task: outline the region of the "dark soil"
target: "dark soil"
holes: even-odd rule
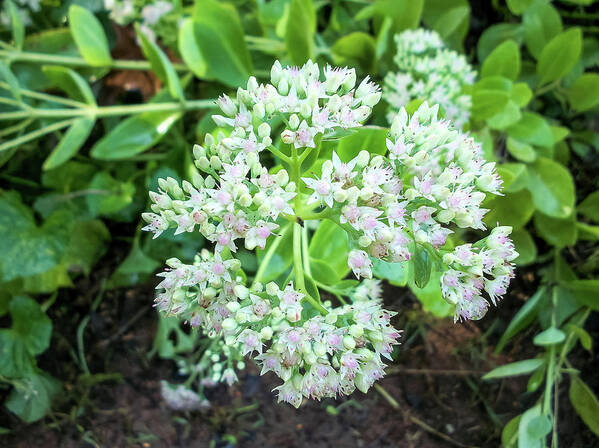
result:
[[[454,325],[449,320],[437,320],[422,312],[417,301],[405,289],[391,288],[386,289],[386,306],[399,312],[396,325],[404,330],[403,342],[388,375],[380,384],[390,399],[373,389],[366,395],[357,392],[347,400],[305,401],[298,411],[285,404],[278,404],[272,390],[278,383],[274,376],[258,377],[256,366],[250,365],[238,384],[230,388],[220,387],[208,392],[213,407],[205,413],[174,413],[160,399],[160,380],[175,377],[175,365],[172,361],[149,357],[158,318],[151,306],[154,292],[152,283],[134,288],[106,291],[97,311],[90,314],[90,306],[102,283],[123,256],[113,249],[90,278],[77,281],[75,289],[63,290],[49,312],[54,323],[52,347],[39,359],[40,366],[64,382],[64,392],[52,415],[33,425],[25,425],[5,410],[0,411],[0,425],[15,431],[0,441],[2,447],[234,447],[262,448],[269,447],[441,447],[464,446],[499,447],[501,426],[533,403],[537,395],[526,393],[526,378],[487,383],[480,380],[481,373],[499,364],[535,355],[528,333],[498,356],[493,354],[493,346],[505,325],[534,288],[534,278],[523,273],[504,302],[481,322]],[[567,399],[566,380],[560,394],[560,442],[567,447],[599,447],[599,443],[576,416]],[[88,313],[91,319],[84,332],[86,360],[95,382],[85,378],[75,360],[77,326]],[[596,373],[597,361],[585,352],[575,352],[572,357],[586,382],[597,391],[599,379]],[[591,330],[595,338],[599,332],[599,318],[591,316]]]

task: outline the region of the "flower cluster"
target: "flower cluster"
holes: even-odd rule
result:
[[[146,36],[152,40],[156,40],[156,28],[160,21],[166,16],[174,10],[173,2],[161,0],[151,1],[140,4],[133,0],[104,0],[104,8],[110,12],[110,18],[120,25],[127,25],[136,20],[139,20],[141,30]]]
[[[484,288],[493,301],[502,294],[512,273],[510,261],[516,256],[505,229],[493,232],[484,242],[469,247],[481,260],[468,265],[445,249],[446,240],[455,228],[484,229],[481,203],[486,193],[499,194],[501,183],[492,164],[484,162],[479,145],[437,116],[438,106],[423,104],[410,119],[403,108],[392,121],[385,155],[372,155],[365,149],[350,161],[333,151],[332,159],[312,165],[321,168],[314,177],[302,167],[308,157],[317,158],[323,141],[338,138],[341,130],[360,126],[380,98],[380,89],[367,78],[357,86],[354,69],[328,67],[322,72],[311,60],[302,67],[282,67],[277,61],[271,69],[271,83],[260,84],[251,76],[245,88],[238,88],[235,100],[223,94],[217,102],[223,113],[212,117],[219,128],[194,149],[195,166],[205,175],[194,173],[190,182],[169,178],[159,180],[159,191],[150,193],[152,212],[143,214],[147,229],[156,237],[171,227],[176,233],[198,231],[214,246],[212,251],[204,249],[192,265],[170,258],[157,289],[156,306],[162,311],[200,328],[256,360],[264,373],[272,371],[284,381],[278,389],[279,399],[298,406],[304,398],[334,397],[369,388],[383,374],[384,358],[389,359],[400,333],[389,324],[392,313],[381,308],[381,284],[372,278],[373,258],[396,262],[408,261],[416,250],[429,249],[448,272],[459,272],[457,281],[445,275],[443,294],[456,305],[456,315],[465,318],[481,317],[474,304]],[[348,292],[353,302],[335,308],[309,293],[304,277],[303,234],[300,221],[328,218],[347,231],[350,247],[348,265],[363,281]],[[280,234],[292,227],[294,265],[283,285],[272,282],[262,285],[259,272],[250,286],[236,254],[242,245],[249,250],[267,248]]]
[[[443,262],[451,268],[444,272],[441,279],[442,293],[447,300],[456,305],[456,311],[454,319],[474,320],[482,318],[486,314],[489,303],[482,295],[484,290],[495,305],[498,298],[505,294],[510,281],[514,274],[514,268],[510,262],[518,256],[513,244],[508,237],[511,229],[507,227],[495,227],[486,239],[482,240],[478,246],[466,244],[455,247],[453,251],[444,255]]]
[[[353,249],[349,255],[348,264],[357,277],[372,278],[372,257],[393,262],[408,261],[418,247],[428,246],[442,258],[446,241],[453,227],[484,230],[482,219],[487,210],[480,206],[487,193],[500,194],[501,181],[496,172],[494,163],[485,163],[480,145],[471,138],[453,128],[450,122],[437,119],[438,105],[430,108],[425,102],[410,119],[403,108],[393,121],[387,143],[387,156],[376,155],[372,157],[366,150],[350,161],[344,162],[334,153],[332,161],[324,161],[320,178],[305,178],[305,183],[312,193],[308,202],[333,209],[331,218],[347,229]],[[502,228],[503,238],[488,238],[502,247],[494,251],[483,251],[487,272],[501,279],[488,288],[494,289],[492,300],[503,294],[512,272],[510,262],[516,255],[508,236],[510,228]],[[456,315],[465,318],[480,318],[485,312],[469,312],[472,300],[471,294],[450,294],[448,288],[443,288],[444,297],[456,305]],[[506,267],[510,266],[509,273],[501,274]]]
[[[191,411],[208,409],[210,405],[208,401],[200,395],[191,390],[183,385],[173,385],[165,381],[161,381],[161,394],[162,398],[166,403],[168,407],[176,411]]]
[[[464,93],[464,86],[474,84],[476,73],[469,64],[465,57],[453,51],[446,49],[440,37],[436,32],[422,29],[405,31],[395,36],[397,52],[394,60],[398,68],[398,72],[389,72],[385,78],[384,89],[384,96],[390,107],[388,116],[390,123],[398,111],[412,101],[417,99],[424,100],[432,104],[439,104],[445,113],[446,117],[452,121],[457,128],[462,129],[469,120],[471,104],[471,98],[469,94]]]

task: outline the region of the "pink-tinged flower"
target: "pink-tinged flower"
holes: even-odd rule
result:
[[[347,163],[342,162],[339,157],[335,151],[333,151],[332,154],[333,172],[333,176],[335,180],[347,185],[347,184],[351,184],[352,180],[358,173],[353,171],[357,163],[357,158],[353,159]]]
[[[393,226],[397,224],[403,227],[406,225],[405,217],[406,215],[406,207],[409,201],[404,201],[400,203],[393,203],[388,206],[386,210],[386,215],[389,225]]]
[[[248,328],[245,328],[239,335],[236,340],[241,346],[241,351],[243,355],[257,351],[260,355],[262,352],[262,344],[259,333]]]
[[[314,148],[316,145],[314,141],[314,137],[317,133],[316,129],[309,126],[304,119],[295,133],[295,137],[294,146],[297,148],[307,147]]]
[[[286,402],[297,408],[301,405],[303,398],[302,393],[299,389],[295,387],[294,382],[295,381],[289,380],[272,390],[274,391],[278,391],[278,402]]]
[[[426,206],[421,206],[411,214],[412,217],[417,224],[429,224],[433,222],[432,215],[436,210],[435,208]]]
[[[245,245],[248,250],[251,250],[257,247],[264,249],[266,241],[273,231],[279,228],[279,225],[271,222],[267,222],[263,220],[259,220],[256,225],[252,227],[247,231],[245,239]]]
[[[154,233],[153,239],[157,238],[160,234],[169,228],[169,224],[167,219],[160,215],[153,213],[143,213],[142,217],[148,224],[141,229],[144,231],[149,231]]]
[[[348,264],[351,269],[356,277],[372,278],[372,262],[368,256],[368,254],[362,250],[352,250],[348,256]]]
[[[302,178],[309,189],[314,190],[308,201],[308,205],[314,203],[319,203],[323,206],[323,203],[332,208],[334,204],[333,193],[333,186],[331,176],[331,170],[323,169],[321,179],[307,178]]]

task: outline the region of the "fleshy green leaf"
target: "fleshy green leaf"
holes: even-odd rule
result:
[[[21,101],[21,95],[19,82],[8,66],[2,61],[0,61],[0,79],[2,79],[8,84],[10,88],[10,92],[17,101]]]
[[[559,344],[565,340],[566,336],[564,332],[555,327],[551,327],[536,335],[533,340],[533,344],[540,346],[548,346],[555,345]]]
[[[537,75],[539,78],[539,84],[543,85],[560,79],[568,73],[574,66],[580,57],[582,49],[582,34],[580,28],[572,28],[553,38],[543,49],[540,55],[537,65]]]
[[[534,0],[533,4],[523,13],[522,23],[524,30],[524,40],[527,48],[532,55],[538,59],[543,49],[551,39],[562,31],[562,25],[560,15],[554,7],[544,0]]]
[[[302,65],[309,59],[313,59],[315,54],[314,37],[316,30],[316,12],[311,0],[291,0],[285,35],[285,40],[288,53],[292,62],[297,65]]]
[[[391,284],[398,286],[404,286],[407,284],[411,270],[411,264],[407,262],[399,263],[394,263],[386,262],[376,258],[372,259],[373,265],[373,273],[375,277],[386,280]]]
[[[507,129],[507,132],[509,136],[522,142],[537,146],[551,148],[554,144],[553,135],[550,127],[546,120],[541,116],[535,113],[529,112],[524,112],[519,122]]]
[[[572,375],[569,392],[570,401],[576,412],[595,435],[599,436],[599,401],[591,389],[576,375]]]
[[[536,431],[530,432],[530,424],[536,419],[541,416],[541,405],[537,405],[523,413],[519,423],[518,434],[518,448],[542,448],[543,442]],[[536,429],[533,424],[532,430]]]
[[[334,60],[336,65],[348,65],[352,66],[357,65],[363,72],[375,72],[376,64],[376,59],[375,54],[376,48],[376,44],[373,38],[369,34],[362,32],[353,32],[338,39],[331,48]]]
[[[78,73],[71,69],[60,66],[45,66],[41,68],[45,74],[55,86],[63,90],[68,96],[77,101],[83,102],[87,104],[95,106],[96,104],[95,98],[91,89],[86,81]]]
[[[517,265],[521,266],[529,264],[535,261],[537,254],[537,248],[529,232],[523,229],[512,231],[511,237],[514,243],[516,250],[519,255],[514,261]]]
[[[599,222],[599,190],[592,193],[583,200],[577,207],[577,211],[584,216],[596,222]]]
[[[559,248],[561,248],[574,245],[576,243],[578,231],[576,225],[575,215],[573,214],[569,217],[565,219],[560,219],[547,216],[541,213],[536,213],[534,217],[534,223],[538,234],[550,244]]]
[[[560,164],[548,158],[540,157],[534,163],[529,166],[529,189],[532,195],[534,204],[538,210],[547,215],[556,218],[565,218],[569,216],[574,209],[575,197],[575,189],[573,180],[569,171]]]
[[[509,153],[515,158],[522,161],[527,162],[532,162],[537,158],[537,154],[532,146],[526,143],[521,142],[511,137],[508,137],[506,144]]]
[[[176,99],[183,98],[183,93],[182,88],[177,74],[172,64],[166,55],[155,42],[151,41],[144,33],[140,31],[139,26],[136,26],[136,32],[141,44],[142,50],[147,59],[149,60],[153,71],[159,79],[167,84],[170,95]]]
[[[328,220],[323,220],[319,225],[310,242],[309,250],[309,254],[311,258],[323,260],[329,265],[339,278],[345,277],[349,271],[348,262],[347,260],[349,251],[348,238],[346,231],[333,222]]]
[[[441,272],[432,272],[428,284],[423,288],[417,287],[411,278],[408,285],[413,293],[421,303],[424,310],[432,314],[437,317],[445,317],[452,316],[454,312],[454,306],[450,305],[442,296],[440,279],[441,277]]]
[[[412,262],[414,270],[414,283],[419,288],[424,288],[428,283],[430,279],[432,267],[432,260],[428,250],[424,246],[417,244],[413,256],[410,261]]]
[[[57,396],[61,389],[61,383],[46,372],[36,372],[28,375],[19,381],[19,387],[13,389],[6,401],[5,406],[25,422],[31,423],[40,419],[49,412],[53,399]]]
[[[94,126],[95,120],[87,117],[83,117],[76,120],[64,134],[55,148],[44,162],[43,167],[44,170],[51,170],[61,165],[66,162],[74,156],[85,142],[89,136]]]
[[[25,28],[23,23],[20,17],[19,12],[12,0],[6,0],[6,3],[11,23],[13,40],[17,49],[21,49],[23,47],[23,43],[25,34]]]
[[[482,378],[484,380],[488,380],[523,375],[531,373],[539,368],[545,363],[544,359],[535,358],[511,363],[498,367],[485,374]]]
[[[173,124],[180,118],[182,112],[147,112],[128,118],[122,122],[95,144],[90,153],[95,158],[105,160],[120,160],[129,158],[145,151],[160,141],[168,131]]]
[[[477,55],[478,61],[482,63],[496,47],[506,40],[513,40],[520,45],[523,39],[523,28],[520,24],[510,23],[498,23],[490,26],[484,30],[478,41],[477,48]]]
[[[24,342],[27,348],[32,355],[38,355],[42,353],[49,347],[52,328],[52,322],[41,309],[39,304],[31,298],[23,296],[17,296],[12,299],[9,308],[12,320],[12,329]]]
[[[112,63],[107,39],[103,29],[97,18],[89,11],[83,7],[76,5],[71,5],[68,14],[69,24],[71,32],[81,55],[91,66],[106,66]]]
[[[579,112],[583,112],[593,108],[599,104],[599,74],[593,73],[585,73],[573,83],[573,84],[567,91],[568,100],[572,109]]]
[[[516,42],[510,39],[503,42],[493,50],[493,52],[484,60],[481,71],[481,77],[485,77],[497,75],[513,80],[517,80],[520,70],[520,53],[518,45]]]

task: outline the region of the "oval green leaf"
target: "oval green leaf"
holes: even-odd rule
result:
[[[82,7],[77,5],[71,5],[68,13],[68,17],[70,29],[76,44],[82,57],[92,66],[106,66],[112,63],[108,42],[104,31],[100,23],[93,13]]]

